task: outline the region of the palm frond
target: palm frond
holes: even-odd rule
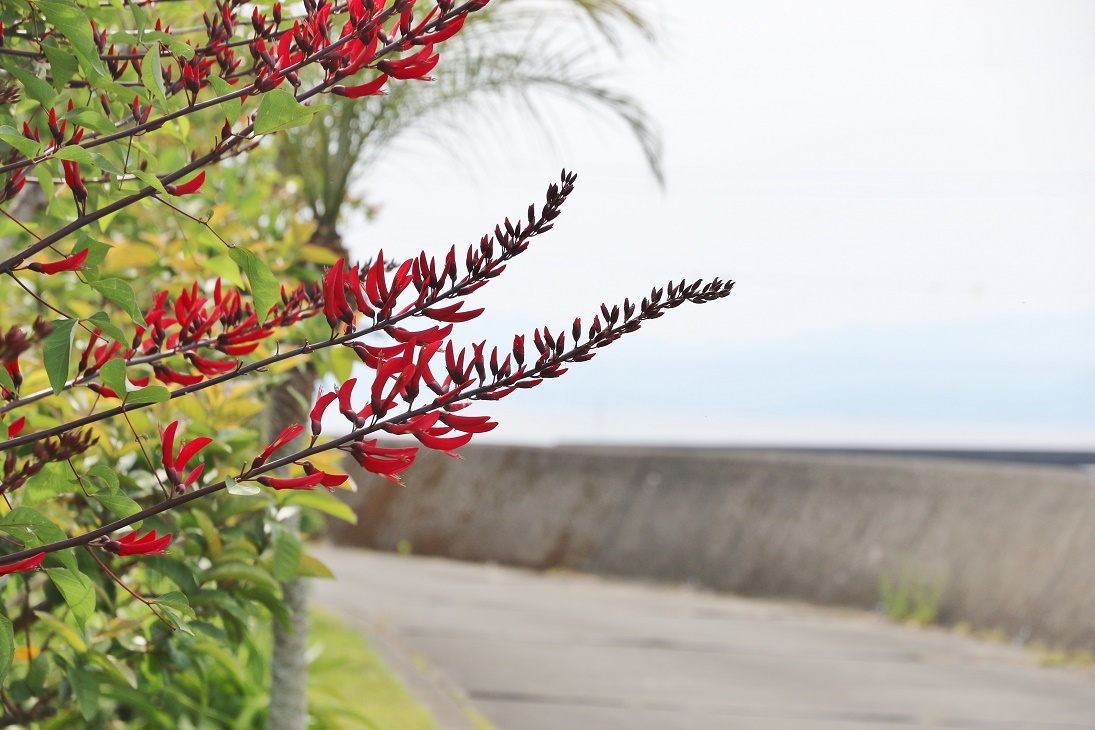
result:
[[[302,198],[319,223],[333,227],[347,202],[353,179],[396,145],[398,139],[415,135],[443,143],[449,149],[468,149],[468,140],[480,137],[465,134],[474,125],[490,124],[505,107],[524,109],[550,138],[555,106],[542,103],[549,97],[558,97],[620,120],[633,136],[657,181],[663,183],[660,137],[638,102],[613,88],[605,75],[596,71],[606,41],[614,47],[623,32],[629,29],[648,36],[651,28],[633,3],[622,0],[497,0],[475,16],[462,33],[446,44],[436,82],[392,84],[390,95],[351,102],[337,101],[318,123],[290,132],[281,142],[279,165],[302,180]]]

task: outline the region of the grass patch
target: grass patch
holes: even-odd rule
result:
[[[360,634],[329,614],[314,612],[311,619],[310,643],[318,655],[309,666],[309,699],[311,712],[318,727],[327,730],[437,730],[438,726],[428,710],[416,702],[406,688],[388,670],[379,657]]]
[[[906,571],[897,577],[883,576],[880,582],[880,603],[883,611],[892,620],[919,625],[927,625],[936,623],[944,591],[944,580],[940,578],[930,581],[919,578]]]

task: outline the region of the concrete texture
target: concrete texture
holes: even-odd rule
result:
[[[701,585],[747,595],[786,598],[823,604],[874,608],[884,580],[943,587],[939,620],[1003,629],[1012,635],[1072,648],[1095,648],[1095,475],[1071,468],[769,452],[690,452],[631,449],[468,447],[463,461],[423,452],[402,489],[358,470],[352,472],[361,490],[348,498],[360,518],[357,527],[335,526],[334,539],[342,544],[392,550],[403,540],[417,553],[538,568],[561,566],[587,572]]]
[[[537,574],[495,566],[322,547],[316,554],[334,570],[338,581],[316,581],[316,602],[371,634],[381,631],[412,657],[402,664],[441,670],[501,730],[707,730],[855,730],[862,728],[1095,729],[1095,673],[1038,667],[1030,653],[1008,646],[987,644],[934,629],[910,630],[868,615],[710,594],[691,589],[623,583],[566,573]]]

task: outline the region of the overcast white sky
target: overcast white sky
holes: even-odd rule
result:
[[[503,419],[493,438],[511,442],[664,442],[690,444],[794,444],[1095,447],[1095,139],[1095,2],[810,0],[693,0],[650,4],[663,31],[658,50],[636,48],[617,64],[616,81],[643,102],[663,131],[668,187],[657,189],[623,127],[564,104],[555,105],[553,145],[517,116],[513,132],[458,164],[433,150],[436,163],[393,155],[372,170],[363,187],[384,208],[377,222],[352,226],[348,238],[364,254],[378,247],[401,254],[474,242],[505,215],[519,215],[566,166],[579,172],[579,186],[553,232],[481,294],[488,313],[466,329],[466,339],[489,337],[506,344],[514,333],[592,315],[600,301],[638,296],[671,278],[723,276],[739,282],[732,297],[714,304],[675,310],[566,376],[486,409]]]

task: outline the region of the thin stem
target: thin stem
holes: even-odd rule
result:
[[[228,248],[234,248],[234,246],[228,242],[210,225],[208,221],[197,217],[174,205],[165,199],[158,195],[154,195],[152,199],[167,206],[177,213],[203,226]],[[180,232],[182,227],[180,226]]]
[[[12,215],[2,208],[0,208],[0,212],[6,217],[17,225],[34,238],[40,241],[41,237],[28,228],[28,227]]]
[[[21,288],[42,305],[66,319],[77,319],[72,315],[67,313],[46,301],[27,286],[12,272],[7,272],[8,276]],[[85,330],[87,329],[85,325]]]
[[[170,493],[160,478],[158,470],[146,451],[144,444],[135,428],[129,418],[128,414],[123,412],[123,416],[127,423],[133,436],[149,466],[150,470],[156,479],[164,494],[165,499],[170,497]]]
[[[162,622],[174,630],[172,624],[165,619],[156,609],[152,603],[128,587],[118,576],[114,574],[100,558],[93,549],[85,545],[85,549],[114,582],[136,599],[147,606],[156,617]]]

